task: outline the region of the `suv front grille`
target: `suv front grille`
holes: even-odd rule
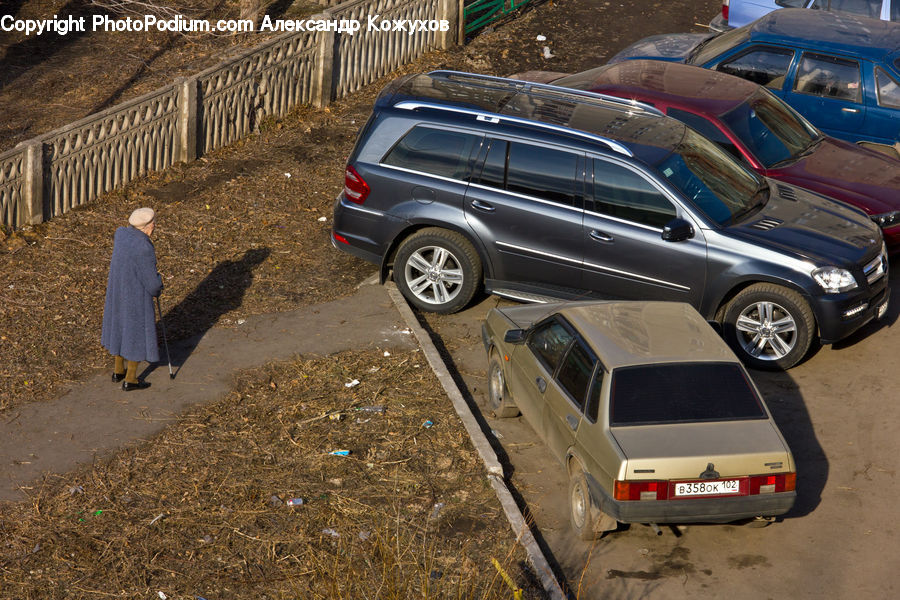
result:
[[[869,284],[871,285],[880,279],[885,275],[887,268],[887,257],[883,254],[881,254],[865,266],[863,270]]]

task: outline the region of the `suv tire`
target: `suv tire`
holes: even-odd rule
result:
[[[459,233],[439,228],[428,228],[419,231],[405,239],[399,246],[394,262],[394,279],[404,296],[418,308],[425,311],[446,314],[459,311],[471,301],[481,282],[482,268],[477,252],[469,241]]]
[[[777,285],[766,283],[758,283],[748,287],[736,295],[725,310],[723,326],[725,339],[742,361],[754,368],[765,370],[786,370],[798,363],[809,350],[816,327],[813,311],[807,302],[799,293]]]
[[[499,418],[509,418],[518,416],[520,412],[510,396],[506,384],[499,353],[495,349],[491,351],[488,372],[489,378],[488,382],[489,388],[489,406],[494,415]]]

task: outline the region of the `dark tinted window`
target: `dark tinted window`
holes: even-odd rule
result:
[[[598,416],[601,392],[604,375],[602,367],[598,369],[594,378],[590,392],[586,414],[591,422],[596,422]]]
[[[567,205],[574,205],[577,159],[577,155],[567,152],[512,142],[509,148],[507,178],[507,190]]]
[[[473,149],[480,140],[478,136],[457,132],[433,129],[425,127],[416,127],[406,134],[394,147],[383,160],[385,164],[460,180],[466,179],[469,168],[469,160]]]
[[[764,409],[739,365],[724,363],[675,363],[621,368],[613,372],[610,396],[610,425],[627,425],[758,419],[767,418]]]
[[[554,373],[565,351],[574,337],[560,322],[553,320],[538,326],[528,338],[527,344],[543,363],[550,373]]]
[[[900,108],[900,86],[897,81],[882,69],[875,68],[879,105],[894,108]],[[898,0],[898,4],[900,4],[900,0]]]
[[[847,12],[876,19],[880,18],[882,4],[882,0],[814,0],[808,8]]]
[[[557,380],[579,407],[583,407],[593,371],[596,362],[592,355],[581,344],[576,342],[566,356],[560,369]]]
[[[858,63],[852,60],[810,53],[805,53],[802,57],[798,68],[794,90],[803,93],[855,102],[859,102],[860,94],[860,71]]]
[[[493,140],[489,150],[480,176],[477,182],[486,185],[500,189],[505,189],[506,185],[505,179],[508,144],[506,141],[498,140]]]
[[[806,0],[775,0],[775,3],[779,6],[789,8],[802,8]]]
[[[788,49],[772,47],[754,47],[753,49],[718,65],[716,70],[736,76],[773,89],[781,89],[784,83],[784,79],[793,57],[793,52]]]
[[[661,228],[676,216],[676,210],[666,197],[640,175],[624,167],[594,158],[594,177],[593,190],[594,210],[603,214],[654,227]]]
[[[668,115],[684,123],[700,133],[740,160],[744,161],[745,159],[738,149],[724,133],[714,124],[704,117],[695,114],[690,112],[674,108],[670,108],[667,112]]]
[[[892,0],[890,11],[890,21],[900,21],[900,0]],[[898,63],[895,61],[895,65]],[[897,67],[900,68],[900,66]]]

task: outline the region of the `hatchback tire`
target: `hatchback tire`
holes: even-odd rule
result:
[[[510,396],[507,387],[500,357],[498,352],[495,349],[491,351],[488,370],[489,402],[490,409],[497,418],[510,418],[518,416],[520,412]]]
[[[470,302],[481,283],[482,267],[477,252],[469,241],[459,233],[439,228],[428,228],[419,231],[405,239],[398,248],[394,262],[394,279],[404,296],[419,309],[429,312],[447,314],[459,311]]]
[[[785,370],[797,364],[808,353],[816,327],[814,313],[806,300],[797,292],[774,284],[758,283],[743,289],[729,304],[724,315],[724,337],[740,359],[753,368],[765,370]]]

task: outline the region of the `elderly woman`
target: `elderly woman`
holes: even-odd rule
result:
[[[129,217],[130,227],[120,227],[116,230],[107,287],[102,328],[101,343],[116,358],[112,380],[116,383],[123,380],[122,389],[126,391],[144,389],[150,386],[149,382],[139,381],[137,377],[138,363],[143,360],[154,362],[159,360],[153,300],[162,290],[162,281],[157,266],[154,246],[150,239],[155,227],[155,214],[152,208],[138,208]]]

